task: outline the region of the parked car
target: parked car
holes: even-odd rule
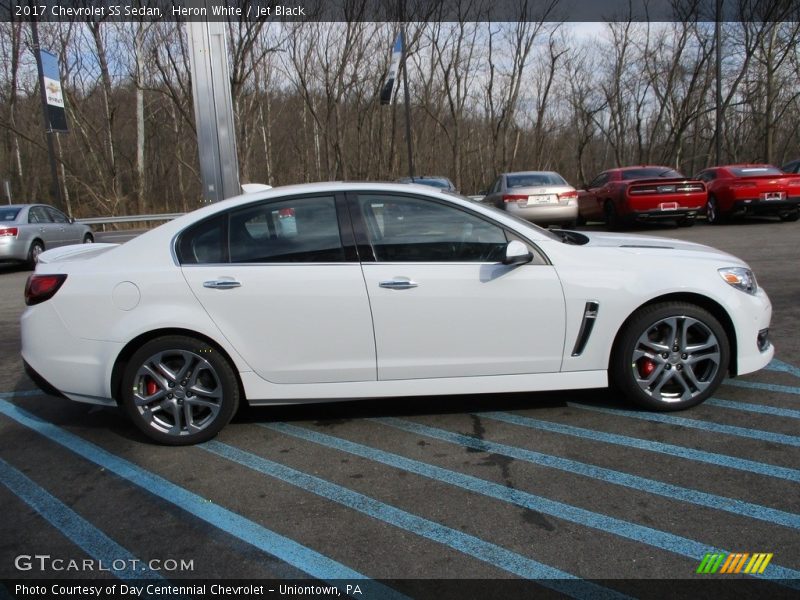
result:
[[[41,204],[20,204],[0,206],[0,261],[26,263],[32,267],[36,264],[39,255],[45,250],[71,244],[90,243],[95,241],[90,227],[76,222],[54,207]]]
[[[453,182],[446,177],[440,176],[422,176],[418,177],[406,177],[396,180],[401,183],[413,183],[422,185],[426,185],[448,191],[455,192],[457,191]]]
[[[760,164],[742,164],[714,167],[703,170],[697,177],[706,182],[708,193],[707,219],[709,223],[721,223],[729,218],[748,215],[768,215],[777,216],[783,221],[797,221],[800,216],[800,176],[785,173],[772,165]]]
[[[669,167],[655,166],[640,166],[610,169],[599,174],[578,193],[579,221],[604,221],[609,229],[615,230],[636,221],[643,222],[671,220],[682,226],[690,226],[694,224],[696,216],[705,209],[707,194],[705,186],[701,181],[691,180]]]
[[[780,169],[785,173],[800,174],[800,159],[789,162]]]
[[[550,171],[526,171],[500,174],[481,201],[516,216],[540,225],[558,224],[568,229],[574,227],[577,219],[577,191],[558,173]]]
[[[604,387],[611,378],[628,398],[652,410],[677,410],[696,405],[713,393],[724,379],[763,368],[775,353],[768,336],[772,305],[745,262],[733,256],[700,244],[645,236],[546,230],[491,207],[421,186],[367,183],[319,183],[277,188],[216,203],[171,221],[126,243],[55,249],[43,253],[24,290],[28,307],[21,318],[22,355],[27,373],[45,390],[78,401],[112,406],[119,403],[141,431],[156,441],[177,446],[211,439],[230,419],[240,402],[262,405],[399,396],[492,393]],[[276,225],[289,210],[295,222],[290,230]]]

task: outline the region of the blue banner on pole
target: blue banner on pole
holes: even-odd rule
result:
[[[399,69],[404,49],[404,42],[402,32],[397,35],[393,48],[389,72],[385,83],[381,91],[380,102],[383,106],[392,102],[394,87],[399,75]]]
[[[60,71],[57,57],[53,54],[44,50],[40,50],[40,55],[42,67],[42,79],[40,82],[45,92],[47,108],[46,121],[46,130],[52,132],[68,132],[67,126],[64,101],[60,79]]]

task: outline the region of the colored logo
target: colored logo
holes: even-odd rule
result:
[[[752,574],[759,574],[763,573],[773,557],[773,553],[707,553],[704,557],[697,569],[696,573],[705,574],[735,574],[739,573]]]

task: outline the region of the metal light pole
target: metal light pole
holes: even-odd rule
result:
[[[225,22],[207,22],[188,22],[193,99],[196,119],[198,147],[204,198],[208,202],[215,202],[241,193],[235,131],[230,82],[227,59]]]
[[[723,0],[716,0],[715,36],[716,48],[716,63],[715,67],[716,87],[716,117],[715,140],[715,154],[716,164],[722,164],[722,133],[723,125],[722,102],[722,45],[721,30],[722,8]]]

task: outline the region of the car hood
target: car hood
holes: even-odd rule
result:
[[[633,234],[625,234],[601,232],[578,232],[589,240],[582,247],[617,249],[628,254],[636,254],[667,258],[678,258],[717,259],[736,265],[745,265],[742,260],[730,254],[710,246],[692,242],[661,237]]]
[[[79,244],[59,247],[46,251],[39,255],[38,262],[42,264],[49,264],[67,262],[90,259],[100,255],[114,248],[119,246],[119,244],[107,243],[92,243],[90,244]]]

